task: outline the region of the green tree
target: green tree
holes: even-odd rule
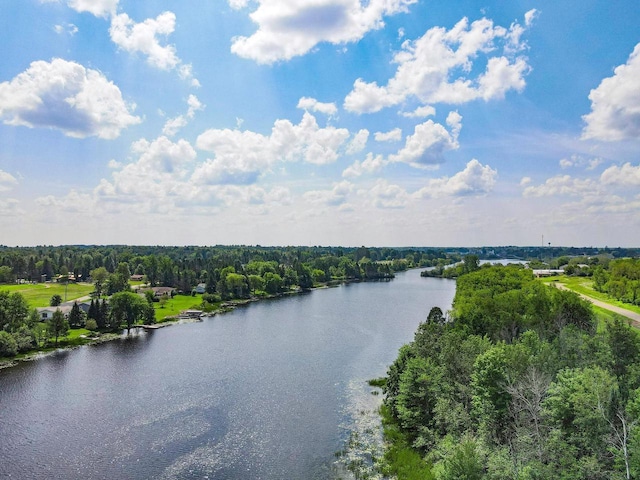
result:
[[[399,389],[395,404],[398,414],[398,418],[403,429],[407,431],[416,444],[424,448],[428,448],[432,446],[435,440],[433,429],[435,425],[433,411],[436,403],[438,392],[437,387],[442,379],[442,370],[435,365],[431,360],[419,357],[409,358],[400,377]]]
[[[249,276],[248,274],[248,279],[249,283],[252,293],[255,293],[256,290],[263,290],[265,285],[263,278],[259,275],[254,274],[250,274]]]
[[[428,315],[427,320],[428,323],[444,324],[446,320],[442,311],[439,307],[436,306],[431,309]]]
[[[320,269],[315,269],[313,270],[312,271],[312,276],[314,283],[320,283],[326,281],[326,276],[324,271]]]
[[[97,321],[97,320],[99,313],[99,301],[94,301],[94,299],[91,299],[89,310],[88,309],[87,315],[88,319],[92,319]]]
[[[12,268],[8,266],[4,265],[0,267],[0,283],[12,283],[15,279]]]
[[[51,306],[57,306],[61,305],[62,301],[62,297],[58,294],[54,294],[51,298],[49,304]]]
[[[484,464],[482,456],[476,440],[469,436],[465,436],[461,441],[456,443],[442,461],[441,470],[437,476],[438,480],[479,480],[484,478]]]
[[[119,292],[111,296],[109,304],[110,308],[109,319],[109,325],[112,330],[118,330],[123,323],[126,324],[127,330],[130,330],[133,325],[141,321],[149,321],[153,313],[153,307],[143,298],[138,295],[131,292]]]
[[[71,328],[79,328],[83,326],[85,322],[84,315],[77,302],[74,302],[68,318],[69,324]]]
[[[225,281],[226,289],[230,292],[237,298],[243,298],[247,296],[249,291],[248,285],[245,276],[237,273],[228,273],[225,277]]]
[[[47,320],[47,324],[48,332],[49,336],[55,339],[55,345],[57,348],[59,337],[64,337],[68,334],[69,325],[67,320],[64,315],[60,309],[56,309],[52,316]]]
[[[28,305],[24,297],[18,292],[11,293],[5,290],[6,291],[0,291],[0,330],[14,331],[27,322],[29,311]]]
[[[264,276],[264,287],[266,292],[272,295],[279,293],[282,289],[283,285],[283,281],[279,274],[268,272]]]
[[[15,356],[18,351],[18,347],[16,341],[12,335],[5,331],[0,331],[0,357],[8,357]]]
[[[98,315],[96,319],[97,324],[99,329],[106,329],[109,316],[109,306],[105,299],[103,299],[97,311]]]
[[[476,255],[466,255],[463,260],[463,267],[464,273],[470,273],[475,271],[479,269],[479,257]]]
[[[35,338],[33,333],[27,325],[23,325],[14,332],[12,334],[16,342],[18,352],[23,353],[28,351],[32,349],[36,346]]]
[[[108,295],[112,295],[119,292],[125,292],[129,290],[130,286],[128,282],[129,277],[130,276],[119,272],[115,272],[109,276],[106,282],[106,290]]]
[[[554,317],[555,323],[558,330],[569,324],[573,325],[588,333],[595,333],[597,323],[591,305],[587,302],[581,299],[575,292],[556,289],[552,297]]]
[[[107,280],[109,276],[109,272],[107,271],[105,267],[99,267],[90,271],[90,276],[94,284],[95,294],[99,300],[104,292],[104,288]]]
[[[283,278],[284,286],[286,287],[290,287],[296,285],[298,285],[299,282],[298,275],[294,269],[290,267],[286,267],[288,268],[285,268],[285,273]]]
[[[610,427],[607,420],[613,406],[613,400],[618,388],[616,379],[599,366],[564,370],[558,373],[556,380],[550,385],[548,398],[544,401],[544,410],[551,424],[557,431],[560,439],[581,456],[595,457],[600,463],[607,463],[608,452],[606,446],[606,438],[610,432]]]
[[[305,290],[309,289],[313,287],[313,280],[311,270],[308,266],[304,265],[300,265],[298,272],[297,270],[298,278],[298,283],[301,289]]]

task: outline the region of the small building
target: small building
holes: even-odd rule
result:
[[[130,278],[131,281],[143,281],[144,279],[144,275],[140,274],[133,274],[135,275],[131,275]]]
[[[533,273],[535,277],[545,277],[558,275],[562,275],[566,272],[562,269],[532,269]]]
[[[175,294],[176,289],[172,287],[153,287],[150,289],[154,292],[154,297],[159,298],[160,298],[166,295],[166,296],[171,297]]]
[[[206,292],[206,283],[199,283],[195,288],[195,292],[198,294],[202,294]]]
[[[38,313],[40,321],[45,322],[53,317],[53,315],[58,309],[63,313],[66,318],[71,311],[73,305],[58,305],[60,306],[40,307],[36,309]]]

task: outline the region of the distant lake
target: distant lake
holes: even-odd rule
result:
[[[412,340],[414,331],[434,305],[449,311],[455,291],[455,281],[420,277],[420,270],[410,270],[387,282],[357,283],[271,301],[258,302],[200,322],[174,326],[106,343],[65,351],[0,371],[0,478],[31,479],[327,479],[336,477],[336,452],[343,448],[356,420],[362,396],[372,396],[366,380],[384,375],[401,345]]]

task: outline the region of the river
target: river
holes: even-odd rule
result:
[[[0,371],[0,478],[27,479],[325,479],[336,478],[336,452],[343,449],[357,421],[364,395],[372,397],[366,380],[384,375],[401,345],[411,340],[415,330],[434,305],[448,311],[455,292],[455,281],[420,277],[418,269],[398,274],[394,281],[351,284],[270,301],[261,301],[200,322],[178,325],[102,344],[64,351]]]

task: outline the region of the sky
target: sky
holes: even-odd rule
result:
[[[637,0],[562,2],[557,1],[331,0],[1,0],[0,13],[0,245],[15,246],[77,244],[192,245],[486,246],[491,245],[640,247],[640,5]]]

